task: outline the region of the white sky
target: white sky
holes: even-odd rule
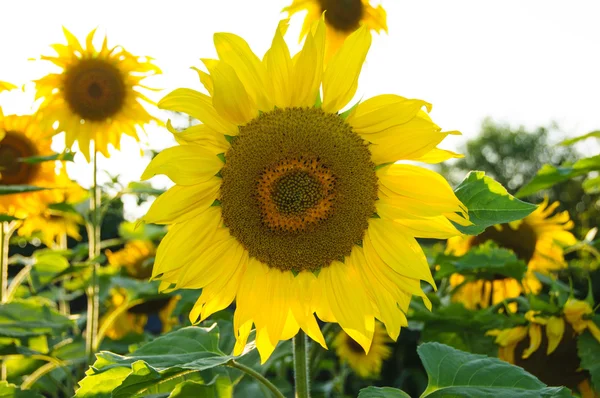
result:
[[[377,94],[390,93],[427,100],[433,104],[432,118],[445,130],[461,130],[464,135],[444,144],[452,150],[477,133],[482,119],[488,115],[497,120],[534,127],[556,121],[565,135],[576,135],[600,128],[600,31],[597,20],[600,13],[600,0],[381,0],[388,13],[389,35],[375,36],[361,79],[358,96],[366,98]],[[140,0],[0,0],[0,80],[26,85],[26,92],[0,93],[0,104],[6,114],[31,112],[32,86],[25,83],[48,72],[48,63],[28,60],[43,54],[52,54],[49,44],[63,41],[62,24],[82,39],[94,27],[99,27],[99,33],[108,35],[109,45],[120,44],[133,54],[153,56],[165,74],[147,82],[166,90],[152,96],[157,99],[176,87],[200,88],[196,73],[188,68],[200,65],[199,58],[215,56],[211,35],[218,31],[232,32],[244,37],[260,57],[268,47],[280,16],[279,11],[292,0],[180,0],[162,1]],[[123,152],[101,162],[101,167],[114,174],[121,174],[124,182],[138,179],[148,161],[140,159],[136,145],[125,143]],[[149,138],[143,147],[156,149],[172,145],[170,133],[160,128],[149,128]],[[90,170],[81,157],[70,167],[72,176],[87,185]],[[294,17],[287,39],[293,51],[298,48],[296,39],[301,19]]]

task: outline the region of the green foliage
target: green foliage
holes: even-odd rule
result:
[[[4,195],[19,194],[40,191],[48,189],[48,188],[26,185],[0,185],[0,195]]]
[[[586,175],[591,172],[600,170],[600,155],[592,157],[581,159],[570,165],[559,166],[557,167],[547,164],[540,169],[531,181],[521,188],[516,194],[517,197],[524,197],[535,193],[541,190],[550,188],[557,184],[579,176]],[[590,189],[588,182],[588,189]]]
[[[11,221],[19,220],[19,218],[5,214],[0,214],[0,223],[5,222],[13,222]]]
[[[187,327],[159,337],[130,354],[123,356],[107,352],[100,352],[92,368],[86,372],[86,376],[80,383],[81,388],[77,391],[76,398],[124,397],[141,397],[151,394],[160,394],[173,391],[180,395],[164,395],[169,396],[185,397],[192,391],[194,386],[203,385],[200,391],[204,394],[195,396],[218,397],[231,396],[233,386],[230,373],[222,369],[214,369],[215,367],[226,364],[236,357],[224,353],[219,347],[220,333],[216,323],[210,327]],[[178,388],[179,383],[187,383]]]
[[[410,396],[404,392],[400,390],[394,388],[388,387],[367,387],[369,388],[362,389],[359,394],[357,398],[410,398]]]
[[[473,248],[463,256],[458,257],[449,255],[442,254],[437,257],[435,263],[440,266],[435,277],[442,278],[457,273],[468,276],[472,276],[476,279],[494,280],[501,276],[521,280],[528,266],[522,260],[518,259],[513,251],[497,247],[491,241]]]
[[[592,132],[585,134],[581,136],[570,139],[564,140],[564,141],[560,143],[560,145],[565,146],[569,146],[581,141],[585,140],[589,138],[599,138],[600,140],[600,131],[592,131]]]
[[[581,359],[581,367],[590,372],[592,384],[595,389],[600,391],[600,344],[588,330],[578,337],[577,342],[577,347],[579,356]],[[600,324],[600,322],[596,323]]]
[[[505,188],[491,178],[486,176],[484,172],[478,171],[474,171],[469,173],[460,185],[456,188],[455,193],[469,211],[469,217],[473,225],[466,226],[454,225],[462,232],[469,235],[477,235],[483,232],[486,228],[495,224],[506,223],[512,221],[521,219],[525,217],[535,210],[536,206],[528,203],[523,202],[515,198],[507,192]]]
[[[67,152],[52,154],[54,155],[40,156],[35,156],[20,158],[19,161],[25,163],[34,164],[51,161],[74,161],[75,152],[65,151]]]
[[[35,391],[27,390],[22,390],[18,387],[5,381],[0,381],[0,398],[43,398],[43,396]]]
[[[48,302],[40,297],[34,297],[29,299],[15,300],[9,303],[5,303],[0,306],[0,336],[15,337],[27,337],[43,335],[59,335],[64,332],[73,327],[73,322],[66,316],[60,313],[50,306]]]

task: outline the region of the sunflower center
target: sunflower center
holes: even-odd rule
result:
[[[363,141],[339,115],[326,113],[317,108],[286,108],[264,113],[240,129],[226,155],[226,163],[222,170],[221,201],[223,219],[231,234],[248,250],[249,254],[269,266],[283,270],[317,270],[349,255],[353,246],[362,240],[369,218],[374,214],[377,195],[377,179],[369,150]]]
[[[537,236],[533,229],[526,221],[522,221],[516,230],[512,228],[507,224],[502,224],[502,229],[499,230],[492,226],[488,228],[474,239],[473,244],[475,246],[486,242],[492,240],[501,247],[514,251],[517,257],[527,263],[531,260],[535,252]]]
[[[346,343],[349,350],[354,353],[366,355],[363,347],[353,339],[349,336],[346,336]]]
[[[345,32],[351,32],[357,29],[362,18],[363,17],[364,7],[362,0],[318,0],[321,7],[321,12],[325,11],[325,16],[326,22],[337,30]]]
[[[125,101],[125,84],[122,74],[116,66],[106,61],[98,59],[85,59],[80,61],[65,72],[64,88],[65,98],[71,110],[83,119],[94,121],[104,121],[113,116],[121,110]]]
[[[7,131],[5,137],[0,142],[0,185],[25,185],[30,183],[34,179],[40,168],[40,164],[32,164],[20,161],[19,159],[38,155],[35,145],[23,134],[12,131]]]

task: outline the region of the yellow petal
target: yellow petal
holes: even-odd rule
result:
[[[231,66],[235,71],[239,80],[253,100],[258,105],[258,109],[265,111],[272,109],[272,105],[266,97],[264,88],[267,82],[265,69],[259,58],[254,54],[245,40],[239,36],[229,33],[216,33],[214,36],[214,43],[220,60]]]
[[[264,56],[264,62],[266,66],[268,74],[268,86],[270,89],[272,102],[276,106],[282,108],[291,106],[292,91],[291,78],[293,65],[289,50],[283,36],[284,32],[287,28],[287,20],[281,21],[273,39],[271,47]]]
[[[361,69],[371,44],[371,34],[365,27],[361,27],[349,36],[340,49],[333,57],[327,66],[324,74],[323,83],[323,102],[322,106],[324,111],[334,113],[342,109],[354,96],[358,87],[358,81]]]
[[[220,185],[220,179],[216,177],[212,177],[211,179],[199,184],[188,186],[182,186],[176,185],[158,197],[154,202],[143,219],[145,223],[164,224],[180,223],[196,216],[207,210],[214,202],[217,198]]]
[[[165,149],[159,153],[149,164],[141,177],[142,180],[146,180],[158,174],[164,174],[177,184],[184,185],[193,185],[202,183],[208,181],[219,172],[223,165],[222,161],[211,152],[201,147],[194,145],[181,145]]]
[[[542,334],[541,331],[541,326],[537,324],[530,324],[529,329],[530,346],[523,352],[522,357],[524,359],[526,359],[538,349],[541,343]]]
[[[369,99],[359,104],[354,112],[348,117],[347,122],[352,125],[357,133],[362,134],[369,134],[381,132],[390,128],[404,124],[415,118],[424,106],[430,111],[431,105],[423,100],[413,99],[409,99],[393,94],[384,94]],[[436,126],[430,120],[429,122],[432,126]],[[429,119],[425,114],[424,120]]]
[[[456,153],[451,151],[438,148],[434,148],[422,156],[416,157],[407,157],[406,159],[424,163],[435,164],[443,162],[453,158],[464,158],[464,155]]]
[[[215,66],[211,72],[214,86],[213,105],[217,112],[239,126],[247,123],[258,115],[258,109],[255,102],[248,94],[242,82],[237,75],[233,67],[222,61]]]
[[[319,20],[314,35],[310,33],[307,37],[303,48],[295,60],[292,80],[293,94],[292,106],[313,106],[316,102],[320,89],[324,66],[325,30],[325,25],[323,21]]]
[[[565,323],[563,317],[553,317],[555,316],[549,318],[546,327],[546,333],[548,341],[547,355],[550,355],[558,346],[563,336],[565,327]]]

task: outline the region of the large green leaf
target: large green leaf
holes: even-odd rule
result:
[[[233,387],[228,377],[224,376],[219,376],[209,383],[205,384],[195,381],[186,381],[179,384],[171,393],[167,398],[211,398],[232,397]]]
[[[73,327],[74,323],[70,319],[53,308],[40,297],[21,300],[18,299],[11,302],[0,305],[0,336],[17,337],[26,337],[42,335],[57,335]]]
[[[35,391],[27,390],[22,390],[14,384],[10,384],[5,381],[0,381],[0,398],[43,398],[43,396]]]
[[[524,197],[535,193],[541,190],[549,188],[558,183],[563,182],[575,177],[587,174],[592,171],[596,171],[600,170],[600,155],[582,159],[569,166],[561,166],[557,167],[547,164],[542,167],[530,182],[521,188],[516,194],[517,197]]]
[[[522,260],[518,259],[513,251],[495,246],[492,241],[472,249],[463,256],[459,257],[441,254],[437,257],[436,262],[439,268],[436,274],[436,278],[442,278],[457,273],[468,276],[473,276],[477,279],[495,280],[499,275],[516,279],[521,280],[528,266]]]
[[[404,392],[398,389],[389,387],[370,387],[362,389],[359,393],[358,398],[410,398],[410,396]]]
[[[590,138],[594,137],[600,139],[600,131],[592,131],[592,132],[573,138],[565,140],[560,143],[560,145],[567,146],[571,145],[577,142]]]
[[[600,343],[594,338],[592,334],[587,331],[579,336],[577,343],[578,354],[581,360],[581,367],[589,371],[594,388],[598,391],[600,391]],[[600,316],[596,317],[600,318]]]
[[[231,395],[231,384],[228,373],[215,367],[225,364],[236,357],[223,353],[219,348],[219,329],[216,323],[209,327],[187,327],[159,337],[130,354],[123,356],[108,352],[100,352],[94,365],[86,372],[86,376],[80,383],[81,388],[77,391],[76,398],[131,397],[142,397],[148,394],[159,394],[172,391],[180,382],[192,381],[213,386],[205,390],[217,393],[216,397],[226,397]],[[181,394],[190,390],[188,385]],[[209,383],[218,376],[217,382]]]
[[[497,398],[506,397],[532,398],[571,397],[570,391],[564,387],[548,387],[538,379],[521,368],[500,360],[482,355],[467,353],[439,343],[425,343],[418,347],[417,351],[429,378],[428,386],[422,396],[423,398],[460,397],[493,397]]]
[[[536,206],[519,200],[508,193],[504,187],[481,171],[472,171],[467,176],[455,190],[456,195],[468,209],[470,221],[474,224],[469,226],[454,225],[462,232],[469,235],[477,235],[483,232],[486,228],[495,224],[499,224],[521,219],[525,217],[535,210]]]
[[[25,185],[0,185],[0,195],[20,194],[25,193],[39,191],[46,190],[47,188],[35,186]]]

